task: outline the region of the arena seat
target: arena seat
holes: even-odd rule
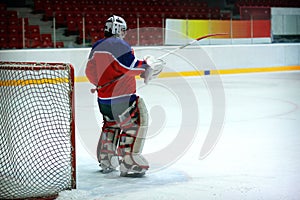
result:
[[[44,0],[34,0],[34,4],[33,13],[40,13],[44,12],[44,4],[45,4]]]
[[[29,39],[28,40],[28,45],[26,45],[26,47],[31,48],[38,48],[42,47],[41,38],[41,36],[39,35],[35,35],[35,36]]]
[[[56,43],[56,48],[63,48],[64,46],[64,42],[60,41],[59,41],[57,42]]]
[[[40,27],[37,25],[29,25],[25,27],[25,37],[28,38],[33,39],[35,37],[40,37]]]
[[[244,6],[240,7],[240,17],[242,20],[257,19],[270,19],[271,17],[271,11],[270,7],[251,6],[250,6]]]
[[[21,36],[22,34],[22,27],[18,25],[11,25],[9,26],[8,27],[8,31],[9,35],[17,36]]]
[[[164,0],[156,1],[142,0],[138,1],[124,0],[108,1],[86,0],[34,0],[33,13],[43,13],[43,20],[52,20],[55,16],[55,28],[65,28],[65,36],[73,35],[77,35],[80,40],[82,40],[83,34],[82,35],[83,17],[85,21],[86,31],[86,39],[93,41],[92,37],[96,34],[95,26],[103,27],[105,21],[110,15],[115,14],[122,16],[128,23],[128,29],[135,29],[138,27],[151,27],[164,28],[164,21],[166,18],[181,19],[228,19],[232,15],[221,14],[220,8],[216,7],[210,9],[207,2],[200,2],[197,0],[188,0],[184,1],[178,0]],[[146,35],[154,41],[153,43],[161,43],[162,33],[158,33],[158,38],[154,35]],[[149,39],[143,38],[145,44],[149,44]],[[137,38],[131,38],[132,42]],[[6,9],[4,4],[1,8]],[[17,15],[17,12],[11,15]],[[41,40],[42,46],[45,46]]]
[[[0,49],[4,49],[9,48],[9,44],[8,35],[6,34],[1,34],[0,32]],[[0,30],[1,32],[1,27]]]
[[[69,36],[67,35],[72,35],[77,34],[79,30],[78,29],[78,22],[75,17],[67,17],[67,26],[66,35]]]
[[[6,4],[0,3],[0,11],[6,11],[7,9],[7,8]]]
[[[22,39],[19,35],[10,35],[9,38],[9,42],[8,47],[11,49],[18,49],[23,48]]]
[[[53,47],[52,37],[51,34],[41,34],[41,39],[42,47],[46,47],[45,48],[49,47]]]
[[[66,26],[66,13],[65,15],[64,11],[56,11],[54,16],[55,18],[56,24],[56,28],[62,27]]]

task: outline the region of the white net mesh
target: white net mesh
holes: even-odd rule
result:
[[[26,63],[17,63],[1,62],[0,65],[0,132],[0,199],[9,199],[33,197],[40,197],[53,195],[63,190],[70,189],[75,187],[75,164],[74,128],[73,95],[73,90],[74,82],[72,66],[68,64]]]

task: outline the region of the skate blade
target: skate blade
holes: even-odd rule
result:
[[[116,169],[110,168],[108,169],[101,169],[100,172],[104,174],[110,173],[116,171]]]
[[[126,177],[139,178],[144,176],[145,174],[145,172],[139,173],[133,173],[121,172],[120,175],[122,177]]]

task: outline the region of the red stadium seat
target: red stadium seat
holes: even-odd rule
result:
[[[232,15],[230,12],[223,12],[221,13],[220,14],[220,19],[223,20],[230,20]]]
[[[66,13],[65,15],[64,11],[57,11],[56,10],[55,15],[56,28],[58,28],[66,26]]]
[[[6,11],[6,16],[11,19],[16,18],[18,18],[18,14],[17,11],[13,10],[8,10],[10,11]]]
[[[7,8],[6,4],[0,3],[0,11],[2,12],[7,10]]]
[[[8,23],[8,22],[7,18],[4,18],[0,17],[0,27],[7,27]]]
[[[0,26],[0,35],[8,35],[8,30],[7,26]]]
[[[32,38],[36,37],[40,37],[40,27],[37,25],[28,25],[30,26],[26,26],[26,30],[25,34],[26,38],[34,39]]]
[[[220,17],[220,8],[216,7],[212,8],[210,10],[210,19],[220,19],[221,15]]]
[[[17,18],[10,18],[8,19],[8,23],[9,27],[11,25],[17,25],[18,27],[19,23],[19,19]]]
[[[29,43],[29,47],[32,48],[38,48],[42,47],[41,39],[40,35],[35,35],[37,36],[32,37],[34,38],[28,39]]]
[[[63,48],[64,46],[64,42],[60,41],[59,41],[57,42],[56,43],[56,48]]]
[[[22,27],[17,25],[12,25],[8,26],[8,31],[9,35],[20,36],[22,35]]]
[[[246,6],[242,6],[244,7],[240,7],[240,13],[241,19],[246,20],[246,19],[248,20],[252,18],[255,19],[270,19],[271,17],[271,12],[270,7],[260,7]]]
[[[9,41],[8,38],[7,34],[0,34],[0,49],[4,49],[9,48],[8,41]]]
[[[78,24],[75,18],[71,17],[73,18],[68,17],[67,20],[67,35],[77,34],[78,30]]]
[[[91,17],[85,17],[85,26],[91,26],[95,25],[95,20]]]
[[[44,10],[44,6],[45,2],[42,0],[34,0],[34,5],[33,12],[36,13],[42,13]]]
[[[46,21],[51,20],[53,18],[54,14],[54,9],[52,4],[51,3],[49,4],[45,4],[44,13],[43,20]]]
[[[42,47],[47,47],[45,48],[49,47],[53,47],[52,37],[51,34],[41,34],[41,39]]]
[[[10,35],[8,47],[9,45],[9,48],[14,49],[18,49],[23,48],[22,39],[20,36],[16,35]]]
[[[104,34],[103,36],[103,32],[102,34],[98,33],[92,33],[91,36],[91,43],[93,44],[102,38],[103,38]]]

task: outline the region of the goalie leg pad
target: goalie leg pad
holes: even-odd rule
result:
[[[145,140],[148,127],[148,112],[144,102],[142,98],[137,98],[137,105],[131,110],[130,115],[130,119],[124,120],[125,123],[121,123],[121,127],[123,131],[120,135],[119,143],[118,152],[121,157],[120,171],[124,173],[144,173],[149,167],[147,160],[141,155]]]
[[[115,122],[104,120],[104,123],[98,144],[97,149],[97,157],[101,168],[103,173],[109,172],[119,166],[119,161],[118,157],[116,153],[116,149],[118,142],[118,134],[119,136],[121,130]]]

